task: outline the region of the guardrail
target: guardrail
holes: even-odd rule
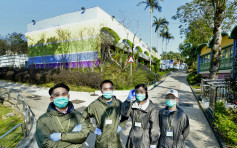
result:
[[[0,137],[1,140],[3,138],[13,131],[18,127],[21,126],[24,137],[24,138],[28,136],[30,133],[32,129],[34,121],[35,121],[35,116],[34,114],[26,102],[23,96],[17,92],[16,92],[13,90],[4,88],[0,88],[6,91],[1,94],[0,93],[0,97],[3,97],[7,99],[3,101],[7,101],[19,109],[19,111],[25,116],[24,121],[24,123],[20,123],[14,127],[6,133]],[[13,95],[14,93],[16,98],[13,97]],[[13,100],[17,102],[10,101]]]

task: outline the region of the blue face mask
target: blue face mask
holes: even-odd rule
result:
[[[104,98],[109,99],[107,100],[111,99],[112,95],[113,97],[113,91],[107,91],[103,92],[103,94]]]
[[[60,108],[64,108],[68,103],[69,101],[67,97],[59,96],[61,97],[58,97],[53,100],[56,107]]]
[[[165,101],[168,106],[171,107],[175,106],[176,104],[176,100],[167,100]]]
[[[146,95],[144,94],[136,94],[136,99],[140,102],[144,100]]]

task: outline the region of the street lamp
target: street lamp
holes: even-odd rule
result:
[[[80,13],[83,14],[84,14],[86,10],[85,7],[81,7],[82,12]]]
[[[36,21],[34,20],[32,20],[33,25],[37,24],[36,23]]]

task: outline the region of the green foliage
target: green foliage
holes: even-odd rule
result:
[[[101,30],[107,31],[109,33],[114,37],[115,41],[116,44],[120,39],[119,35],[114,31],[111,29],[107,27],[103,27]]]
[[[202,75],[200,74],[196,74],[196,72],[194,72],[192,73],[187,76],[187,81],[190,82],[188,83],[192,85],[195,84],[202,82],[201,81]]]
[[[15,126],[20,123],[23,123],[24,119],[22,115],[15,111],[16,110],[8,106],[0,105],[0,111],[1,109],[0,116],[0,128],[1,126],[0,134],[1,136],[7,132]],[[23,137],[23,133],[22,132],[21,127],[18,127],[18,128],[2,139],[0,141],[0,147],[15,147]],[[7,117],[5,116],[9,113],[13,113],[16,114],[12,117]]]
[[[188,57],[189,62],[196,60],[194,52],[196,48],[199,44],[206,43],[213,35],[217,35],[213,38],[216,38],[215,42],[220,42],[218,43],[213,43],[218,46],[212,46],[216,49],[212,48],[213,54],[212,63],[210,69],[210,77],[212,78],[216,77],[216,75],[220,61],[217,55],[221,55],[219,53],[219,46],[221,41],[218,37],[221,33],[217,31],[222,29],[224,32],[228,32],[231,28],[232,25],[236,22],[237,18],[237,14],[235,13],[237,8],[237,3],[232,0],[208,0],[204,1],[196,0],[192,0],[192,1],[181,6],[177,8],[177,12],[175,16],[171,17],[174,19],[178,19],[182,25],[179,26],[180,30],[180,34],[185,37],[184,43],[180,44],[180,50],[182,54]],[[213,63],[216,59],[218,60]]]
[[[153,73],[148,70],[143,69],[142,67],[135,64],[133,64],[132,80],[130,74],[130,70],[129,66],[123,73],[115,64],[110,64],[105,67],[103,71],[103,78],[112,80],[114,83],[114,87],[117,89],[122,90],[134,88],[134,86],[140,83],[144,83],[147,84],[153,82],[151,81],[155,81],[154,73]]]
[[[224,102],[220,101],[222,102],[217,102],[215,106],[214,115],[214,124],[217,128],[219,132],[222,136],[224,139],[226,145],[227,143],[228,147],[236,147],[237,143],[237,109],[226,109],[224,105]]]
[[[138,51],[142,53],[143,51],[140,46],[135,47],[139,50]]]
[[[145,54],[148,56],[149,56],[149,54],[146,50],[144,53]]]
[[[167,52],[163,52],[161,55],[162,59],[169,59],[172,60],[170,59],[174,60],[178,60],[176,59],[182,60],[180,59],[184,60],[184,57],[178,52],[174,52],[171,51]]]
[[[128,43],[130,47],[133,47],[133,43],[129,40],[127,39],[122,40]]]
[[[7,35],[6,38],[0,38],[0,55],[5,55],[6,53],[11,54],[26,54],[28,53],[27,42],[27,41],[24,34],[20,33],[13,32],[13,33]]]

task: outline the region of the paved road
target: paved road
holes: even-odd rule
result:
[[[158,108],[159,110],[165,106],[164,99],[164,95],[167,90],[172,88],[178,90],[180,97],[180,106],[185,112],[189,117],[191,129],[190,127],[190,133],[185,143],[187,147],[192,148],[219,148],[219,145],[203,113],[199,107],[195,98],[188,84],[187,83],[186,78],[187,74],[183,72],[175,72],[168,76],[165,81],[158,86],[150,90],[149,91],[149,97]],[[25,97],[27,102],[35,114],[37,118],[46,111],[47,107],[49,103],[48,88],[41,88],[33,86],[22,85],[17,83],[11,83],[4,81],[0,81],[0,87],[13,88],[17,91],[21,92]],[[82,110],[89,104],[99,96],[94,96],[91,93],[77,92],[70,91],[71,100],[84,101],[83,103],[79,103],[75,102],[74,104],[76,109]],[[131,121],[128,121],[126,125],[123,129],[121,133],[121,139],[124,146],[125,146],[128,134],[131,127]],[[84,144],[85,147],[92,148],[94,147],[95,136],[92,133]],[[124,101],[129,91],[116,91],[115,93],[117,97]],[[29,147],[36,147],[38,146],[34,143]],[[99,95],[101,94],[98,91],[97,93]]]
[[[165,106],[164,99],[164,95],[167,90],[172,88],[178,90],[180,99],[180,105],[179,105],[185,112],[188,115],[190,123],[190,133],[187,138],[186,142],[185,142],[187,147],[192,148],[219,148],[219,145],[214,135],[212,130],[207,121],[194,96],[186,80],[186,78],[187,74],[183,72],[175,72],[168,76],[163,83],[162,83],[157,87],[150,91],[149,92],[149,96],[153,102],[157,105],[158,108],[161,108]],[[192,107],[185,106],[183,105],[188,105]]]

